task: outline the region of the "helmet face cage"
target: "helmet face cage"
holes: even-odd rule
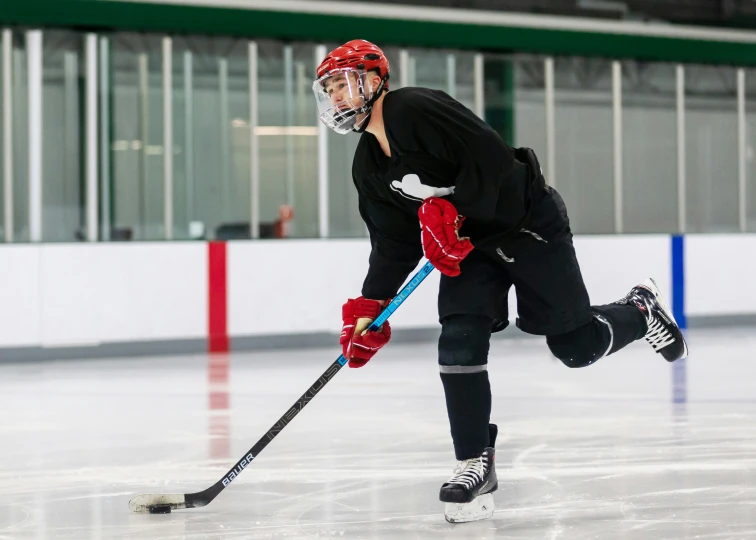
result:
[[[357,131],[367,119],[370,110],[373,93],[366,83],[367,72],[363,69],[341,68],[326,73],[315,81],[312,88],[316,98],[319,119],[327,126],[339,134],[345,134],[351,131]]]

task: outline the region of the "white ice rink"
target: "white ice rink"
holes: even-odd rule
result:
[[[490,361],[495,420],[499,425],[497,510],[492,520],[451,526],[443,518],[437,490],[452,472],[454,462],[434,344],[390,345],[363,370],[344,369],[218,498],[206,507],[159,515],[129,513],[128,500],[139,492],[199,492],[217,481],[338,356],[339,348],[234,354],[229,357],[197,356],[0,365],[0,539],[261,539],[266,538],[425,539],[753,539],[756,531],[756,331],[711,331],[690,332],[691,358],[670,366],[641,342],[584,370],[569,370],[551,358],[541,339],[494,340]]]

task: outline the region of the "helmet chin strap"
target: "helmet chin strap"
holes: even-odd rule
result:
[[[385,89],[385,84],[388,79],[389,75],[388,72],[382,79],[374,94],[366,103],[363,108],[364,108],[367,115],[365,119],[360,126],[356,128],[352,127],[352,131],[359,133],[363,133],[367,128],[372,117],[372,107],[376,100],[378,99]]]
[[[366,114],[366,118],[360,126],[356,128],[353,125],[352,130],[352,131],[358,133],[363,133],[367,128],[370,122],[370,121],[372,115],[372,111],[368,110]]]

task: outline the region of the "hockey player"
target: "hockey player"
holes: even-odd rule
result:
[[[579,269],[565,205],[560,195],[546,183],[535,153],[529,148],[510,148],[491,127],[443,91],[409,87],[389,92],[389,62],[381,49],[365,40],[353,40],[331,51],[319,66],[313,86],[321,121],[338,133],[361,132],[352,167],[353,179],[359,195],[359,211],[369,231],[372,249],[361,295],[344,303],[341,345],[351,368],[364,366],[392,336],[388,321],[377,333],[365,331],[424,256],[442,273],[437,305],[441,329],[438,357],[457,465],[450,479],[441,486],[440,495],[448,522],[472,521],[493,515],[493,492],[498,488],[494,462],[497,427],[490,423],[491,395],[486,362],[491,334],[508,326],[508,292],[514,286],[517,299],[517,325],[523,332],[545,336],[550,351],[569,368],[583,368],[643,337],[670,363],[687,355],[686,342],[656,284],[649,279],[612,304],[592,307]]]

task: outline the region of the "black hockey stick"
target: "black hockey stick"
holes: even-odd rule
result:
[[[169,513],[176,509],[204,507],[217,497],[260,453],[322,389],[341,369],[348,362],[342,354],[276,423],[268,431],[222,479],[204,491],[186,494],[144,494],[133,497],[129,502],[129,508],[134,512]],[[434,268],[428,261],[397,295],[370,326],[370,330],[377,330],[406,299]]]

